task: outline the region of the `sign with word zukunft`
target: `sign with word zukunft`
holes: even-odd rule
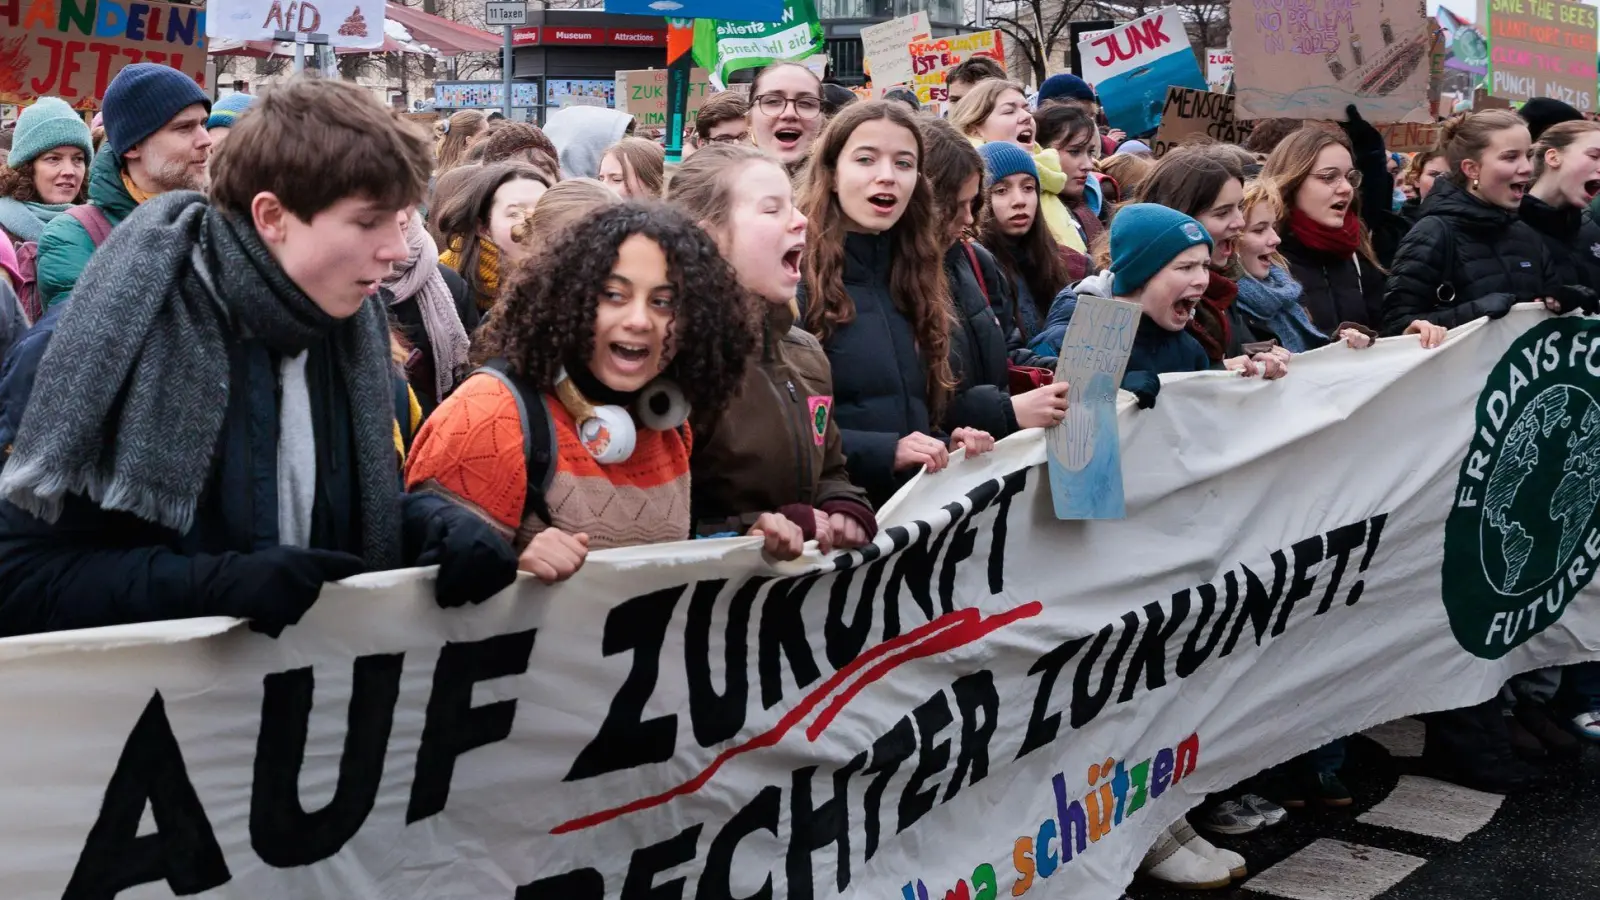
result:
[[[1356,2],[1352,0],[1231,0],[1231,42],[1234,59],[1233,83],[1241,117],[1255,119],[1272,117],[1343,120],[1352,103],[1369,122],[1431,121],[1428,104],[1429,62],[1434,36],[1423,4]]]
[[[1206,80],[1209,88],[1216,91],[1225,91],[1232,81],[1233,67],[1233,55],[1231,50],[1225,49],[1212,48],[1207,50]]]
[[[1565,0],[1487,0],[1489,16],[1489,93],[1511,101],[1523,101],[1537,97],[1552,97],[1585,112],[1596,110],[1597,65],[1597,16],[1595,7]]]
[[[25,104],[43,96],[57,96],[78,109],[97,109],[109,83],[124,66],[138,61],[168,65],[205,85],[207,10],[188,5],[160,2],[118,2],[114,0],[65,0],[59,9],[55,2],[0,2],[0,103]]]
[[[385,7],[383,0],[211,0],[207,4],[206,31],[209,38],[252,41],[271,41],[279,31],[328,34],[330,45],[339,48],[379,48],[384,40]]]
[[[616,89],[617,107],[634,116],[639,126],[664,127],[666,123],[668,70],[663,69],[625,70],[616,72]],[[714,93],[708,71],[697,67],[691,70],[689,84],[686,122],[693,122],[706,99]],[[735,87],[749,89],[743,84]]]
[[[1295,376],[1273,382],[1203,372],[1165,378],[1156,408],[1117,407],[1128,514],[1121,520],[1059,521],[1051,510],[1042,430],[1015,434],[986,455],[916,479],[884,508],[872,546],[772,568],[757,537],[594,552],[572,580],[549,588],[529,577],[478,607],[439,609],[430,570],[373,574],[327,588],[302,621],[275,640],[217,618],[0,640],[0,732],[28,738],[0,742],[0,862],[7,900],[179,895],[207,900],[300,900],[307,897],[439,897],[481,900],[612,900],[661,893],[688,898],[1003,897],[1116,900],[1159,833],[1207,795],[1335,739],[1403,715],[1480,703],[1516,672],[1594,659],[1600,646],[1600,407],[1592,394],[1600,322],[1523,308],[1460,328],[1436,351],[1399,337],[1358,352],[1337,345],[1297,356]],[[1273,434],[1272,453],[1251,441],[1196,441],[1211,434]]]
[[[987,56],[997,61],[1004,69],[1005,61],[1003,38],[998,30],[988,30],[934,39],[913,40],[906,46],[914,76],[911,84],[922,103],[945,103],[948,99],[946,81],[948,72],[967,59],[974,56]]]
[[[1084,66],[1083,78],[1095,87],[1110,126],[1132,135],[1142,135],[1157,127],[1169,85],[1204,90],[1206,83],[1188,39],[1181,11],[1176,7],[1166,7],[1101,34],[1084,36],[1077,47]]]

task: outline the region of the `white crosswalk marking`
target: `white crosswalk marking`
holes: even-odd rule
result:
[[[1424,724],[1415,718],[1406,718],[1389,722],[1365,731],[1363,735],[1376,741],[1386,749],[1393,758],[1421,758],[1424,746]]]
[[[1425,863],[1424,859],[1400,853],[1327,839],[1320,839],[1244,883],[1245,890],[1291,900],[1370,900],[1397,884]]]
[[[1459,842],[1489,823],[1504,801],[1501,795],[1486,793],[1428,778],[1407,775],[1401,777],[1395,789],[1380,803],[1358,817],[1357,821],[1367,824],[1392,828],[1412,833]]]

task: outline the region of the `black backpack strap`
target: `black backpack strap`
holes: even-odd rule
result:
[[[471,374],[483,373],[497,379],[509,389],[515,401],[522,428],[527,475],[527,486],[523,510],[523,520],[535,513],[545,524],[553,524],[546,500],[546,496],[555,472],[556,438],[542,391],[512,371],[505,359],[497,357],[488,361]]]

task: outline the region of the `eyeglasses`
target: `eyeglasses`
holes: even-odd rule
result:
[[[748,132],[743,132],[736,135],[730,135],[726,134],[714,136],[708,139],[711,143],[728,144],[738,144],[747,143],[749,138]]]
[[[1312,173],[1312,177],[1327,185],[1332,186],[1342,179],[1349,184],[1351,188],[1359,188],[1362,182],[1362,174],[1359,170],[1353,169],[1342,172],[1336,169],[1327,169]]]
[[[786,107],[793,104],[797,116],[804,119],[813,119],[821,112],[821,99],[811,96],[804,96],[791,99],[779,94],[764,94],[754,99],[757,106],[766,116],[775,117],[782,115]]]

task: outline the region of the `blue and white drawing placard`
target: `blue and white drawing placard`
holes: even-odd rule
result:
[[[1068,413],[1061,424],[1049,430],[1047,444],[1048,470],[1055,513],[1058,519],[1121,519],[1125,516],[1120,444],[1116,411],[1117,395],[1140,322],[1141,306],[1125,301],[1081,295],[1061,345],[1056,377],[1069,383]]]
[[[1082,77],[1094,87],[1110,125],[1132,136],[1150,133],[1158,126],[1168,87],[1175,86],[1204,90],[1207,86],[1196,55],[1188,39],[1181,11],[1176,7],[1164,7],[1152,13],[1102,33],[1087,35],[1077,44],[1084,71]]]

